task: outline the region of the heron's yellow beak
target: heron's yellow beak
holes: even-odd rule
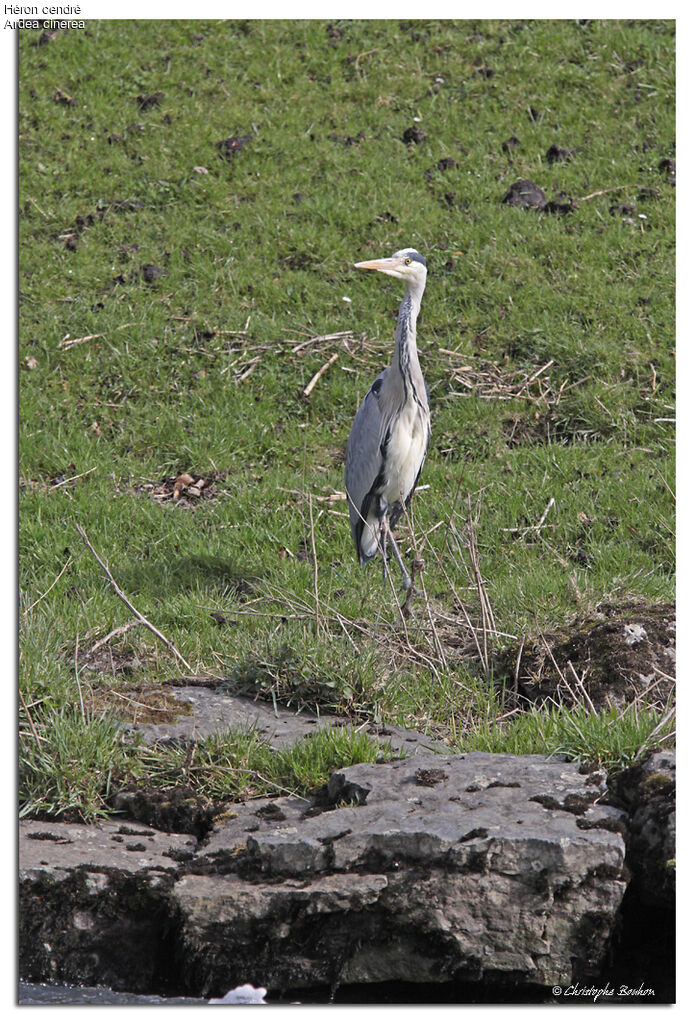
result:
[[[389,257],[380,259],[363,261],[354,264],[355,268],[377,270],[389,274],[394,274],[400,266],[399,261],[392,257]]]

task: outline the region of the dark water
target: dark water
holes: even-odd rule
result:
[[[139,995],[122,992],[116,992],[106,987],[83,987],[66,985],[38,984],[19,982],[18,1005],[135,1005],[139,1004],[158,1005],[197,1005],[208,1004],[203,999],[179,997],[170,998],[153,995]]]
[[[340,988],[332,994],[328,988],[303,989],[295,992],[284,992],[282,997],[267,996],[267,1004],[301,1004],[305,1005],[334,1004],[383,1004],[400,1005],[423,1004],[499,1004],[542,1003],[552,1000],[547,989],[486,988],[481,985],[468,985],[452,984],[428,985],[394,982],[370,985],[350,985]],[[118,992],[106,987],[84,987],[65,985],[19,983],[19,1005],[122,1005],[209,1005],[207,1000],[194,998],[131,994],[126,992]]]

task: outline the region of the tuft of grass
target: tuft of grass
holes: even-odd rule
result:
[[[357,763],[372,763],[381,759],[389,759],[394,755],[388,746],[380,744],[362,731],[351,728],[319,728],[314,734],[276,751],[254,729],[236,728],[198,741],[188,748],[158,747],[141,751],[138,758],[149,785],[165,790],[182,785],[193,787],[200,795],[215,800],[237,800],[266,795],[306,795],[325,784],[334,770]]]
[[[628,708],[620,709],[613,707],[594,712],[578,707],[572,708],[565,713],[559,715],[553,741],[552,753],[566,755],[571,759],[596,761],[611,770],[623,768],[642,755],[655,750],[675,739],[675,713],[670,709],[665,712],[632,703]]]
[[[68,820],[96,820],[108,815],[108,798],[111,792],[112,780],[128,768],[132,755],[120,736],[118,722],[108,715],[81,714],[78,707],[61,706],[37,723],[32,719],[31,727],[23,727],[20,732],[19,755],[20,759],[19,774],[21,800],[20,817],[61,817]]]
[[[306,738],[275,751],[254,728],[234,728],[183,746],[156,746],[149,748],[124,742],[118,722],[110,713],[96,714],[73,707],[32,713],[25,705],[20,732],[20,786],[23,798],[19,816],[94,821],[109,815],[109,799],[123,784],[138,783],[165,790],[184,785],[192,788],[203,798],[232,801],[266,795],[308,794],[325,784],[334,770],[357,763],[370,763],[396,756],[388,744],[380,743],[361,730],[352,728],[319,728]]]
[[[664,711],[634,702],[625,708],[604,708],[596,710],[580,705],[568,707],[533,708],[513,716],[481,721],[471,731],[459,735],[454,744],[462,752],[479,751],[517,754],[539,754],[567,756],[570,760],[596,762],[610,771],[620,770],[641,756],[673,741],[675,734],[675,715],[671,709]]]

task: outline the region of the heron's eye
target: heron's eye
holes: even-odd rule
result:
[[[405,263],[405,265],[410,265],[411,261],[412,260],[408,257],[406,257],[404,261]]]

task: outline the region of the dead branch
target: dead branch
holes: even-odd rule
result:
[[[307,398],[321,377],[338,358],[340,353],[336,351],[327,362],[321,367],[302,391],[301,393],[303,397]]]
[[[88,652],[84,656],[84,660],[88,660],[100,649],[107,644],[113,639],[128,632],[133,627],[143,623],[136,619],[132,621],[114,629],[92,646]]]
[[[63,480],[59,482],[54,484],[49,487],[49,491],[64,486],[69,483],[74,481],[87,475],[94,471],[97,467],[96,466],[84,472]]]
[[[616,186],[606,189],[596,191],[576,200],[578,202],[583,202],[604,195],[614,192],[637,187],[635,184],[627,184],[626,185]]]
[[[115,593],[136,618],[162,642],[186,668],[191,675],[194,671],[172,642],[168,639],[143,615],[134,606],[116,582],[109,568],[96,551],[89,540],[84,529],[76,523],[76,530],[104,572]]]
[[[57,348],[66,350],[80,344],[96,339],[105,337],[103,334],[93,334],[71,340],[67,334],[59,343]]]

